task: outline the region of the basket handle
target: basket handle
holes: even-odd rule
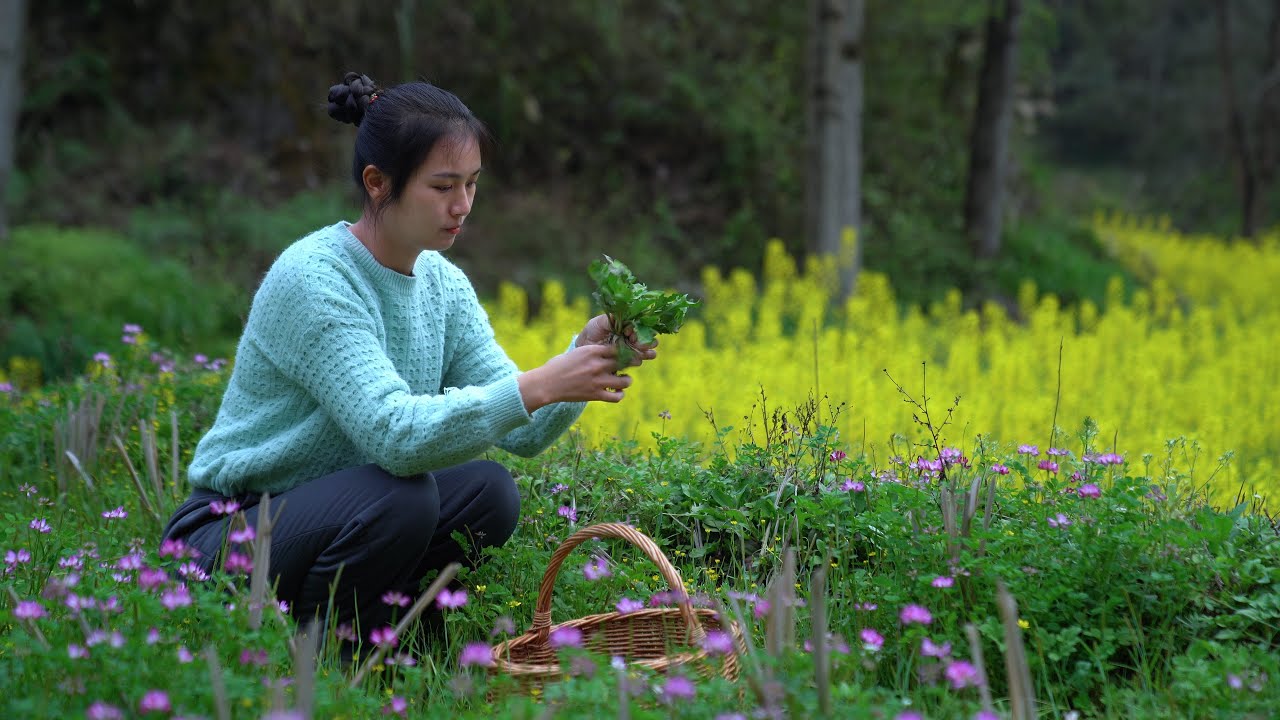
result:
[[[681,597],[679,604],[680,613],[690,631],[693,642],[701,644],[705,637],[705,632],[695,614],[679,573],[650,537],[629,525],[620,523],[600,523],[580,529],[564,540],[554,553],[546,570],[540,586],[531,631],[537,633],[541,642],[545,642],[549,636],[551,625],[551,605],[553,588],[561,566],[571,551],[588,539],[609,537],[626,540],[639,548],[658,568],[660,573],[673,591]]]

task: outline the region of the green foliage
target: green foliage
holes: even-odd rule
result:
[[[118,234],[103,230],[61,229],[48,226],[16,227],[6,248],[6,269],[0,281],[0,363],[17,356],[36,360],[48,378],[65,378],[82,371],[95,352],[113,352],[120,346],[123,324],[138,324],[165,345],[200,348],[210,355],[225,353],[240,327],[241,314],[248,306],[228,284],[213,278],[196,279],[184,265],[171,259],[149,256],[136,244]]]
[[[682,293],[666,293],[649,289],[637,279],[626,265],[605,255],[602,260],[593,261],[589,268],[589,274],[595,284],[594,298],[597,304],[609,317],[614,342],[618,348],[618,364],[620,368],[628,366],[635,354],[627,338],[627,331],[634,331],[636,342],[641,345],[651,344],[658,334],[672,334],[680,331],[688,311],[699,303]]]
[[[632,718],[710,717],[759,710],[763,693],[794,717],[814,716],[818,705],[809,611],[817,600],[807,584],[816,568],[825,568],[831,648],[830,690],[836,717],[892,716],[909,708],[931,717],[972,717],[982,704],[975,687],[953,688],[944,674],[956,660],[973,660],[963,625],[976,626],[997,711],[1008,713],[1003,666],[1004,632],[993,602],[996,581],[1007,582],[1017,600],[1032,675],[1043,713],[1110,717],[1265,716],[1278,701],[1274,647],[1280,640],[1280,538],[1272,521],[1244,505],[1224,511],[1206,505],[1194,474],[1177,469],[1172,449],[1154,477],[1139,463],[1100,462],[1089,427],[1050,458],[1062,464],[1052,471],[981,436],[964,452],[928,434],[849,448],[831,429],[841,408],[816,399],[796,408],[769,408],[762,393],[758,411],[769,420],[754,436],[717,425],[719,442],[706,449],[658,432],[651,453],[624,442],[586,449],[570,437],[537,459],[494,454],[511,468],[522,491],[523,516],[514,538],[459,575],[471,601],[445,614],[442,635],[433,641],[408,634],[391,658],[354,687],[334,642],[321,648],[315,715],[376,715],[400,698],[408,717],[539,717],[553,703],[558,717],[598,717],[626,698]],[[295,629],[290,619],[270,609],[260,630],[249,629],[246,577],[219,570],[209,582],[186,579],[190,605],[181,600],[182,559],[155,554],[160,521],[187,489],[180,476],[160,480],[153,516],[131,482],[124,456],[105,442],[120,436],[134,469],[146,465],[137,432],[173,410],[179,429],[176,448],[161,432],[161,457],[176,449],[184,462],[210,422],[228,375],[177,357],[168,372],[159,372],[141,356],[165,350],[141,342],[133,356],[73,382],[0,397],[0,549],[6,553],[6,585],[20,601],[39,603],[43,617],[19,619],[11,595],[0,596],[0,638],[7,660],[0,671],[5,716],[78,717],[96,700],[132,710],[148,690],[166,691],[176,713],[204,713],[215,702],[206,651],[216,657],[231,706],[256,718],[274,707],[276,690],[297,671],[288,651]],[[745,665],[756,682],[695,679],[695,698],[675,706],[659,691],[665,677],[617,673],[606,658],[571,649],[561,655],[577,676],[551,686],[536,700],[508,694],[510,683],[457,663],[465,642],[499,642],[530,623],[543,570],[559,541],[581,526],[602,521],[627,521],[651,536],[679,570],[695,602],[725,601],[757,648]],[[553,591],[552,622],[608,611],[623,597],[661,606],[666,588],[653,563],[632,547],[613,541],[585,543],[563,566]],[[59,481],[46,429],[82,397],[103,395],[102,450],[90,472],[95,488],[74,477]],[[764,652],[779,607],[792,606],[799,624],[777,654]],[[972,486],[992,505],[945,510]],[[929,609],[927,624],[902,622],[900,611],[909,603]],[[795,587],[776,582],[789,550],[796,555]],[[66,605],[71,594],[98,604],[76,616]],[[279,697],[296,703],[296,680]],[[946,652],[922,653],[926,640]]]

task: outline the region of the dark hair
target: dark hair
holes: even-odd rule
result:
[[[479,144],[482,156],[487,156],[492,144],[492,138],[488,130],[454,94],[423,81],[405,83],[388,88],[380,88],[366,75],[349,71],[340,83],[330,87],[328,97],[328,113],[333,119],[358,126],[353,159],[353,179],[362,192],[367,207],[371,201],[363,182],[363,169],[372,164],[390,179],[391,192],[374,210],[375,215],[400,198],[410,178],[442,138],[469,136]]]

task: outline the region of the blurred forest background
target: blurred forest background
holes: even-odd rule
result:
[[[758,269],[767,240],[779,237],[795,255],[816,249],[812,203],[820,173],[813,116],[823,25],[856,5],[860,19],[852,35],[834,33],[843,62],[857,64],[856,221],[863,267],[887,273],[903,303],[927,303],[958,287],[969,303],[1013,297],[1024,278],[1068,301],[1103,297],[1108,277],[1125,272],[1107,258],[1088,226],[1095,210],[1168,217],[1179,229],[1247,239],[1280,219],[1280,0],[881,0],[849,1],[676,0],[398,0],[382,3],[287,0],[196,2],[192,0],[0,0],[0,136],[0,178],[7,230],[0,286],[0,363],[35,357],[47,377],[75,371],[128,320],[190,352],[230,353],[257,279],[284,246],[314,227],[359,214],[349,166],[354,130],[326,117],[325,91],[348,70],[364,72],[383,85],[421,77],[457,93],[498,137],[467,232],[450,255],[470,273],[483,297],[508,280],[536,295],[543,280],[560,278],[572,294],[587,292],[586,266],[603,251],[624,260],[649,282],[696,292],[702,267]],[[971,240],[975,157],[997,139],[1004,160],[996,194],[998,248],[979,253]],[[991,85],[993,51],[1005,49],[1006,86]]]

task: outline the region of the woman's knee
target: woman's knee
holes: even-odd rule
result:
[[[411,544],[427,547],[439,522],[440,508],[439,492],[434,479],[429,473],[421,476],[403,477],[390,476],[385,493],[370,516],[364,519],[368,528],[376,531],[374,534],[402,547]]]

